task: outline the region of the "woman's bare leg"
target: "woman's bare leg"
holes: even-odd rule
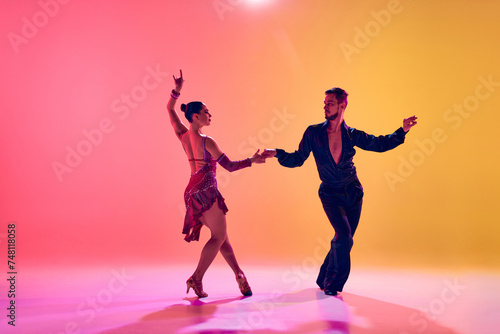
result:
[[[225,216],[222,210],[218,207],[218,203],[216,201],[209,210],[203,213],[203,215],[200,219],[204,225],[210,229],[211,237],[202,250],[199,262],[197,268],[192,276],[194,280],[201,281],[206,271],[215,258],[221,247],[224,243],[227,237],[226,224]]]
[[[229,265],[235,274],[236,275],[241,274],[239,273],[243,274],[243,272],[239,266],[236,259],[234,252],[227,236],[223,244],[221,245],[220,250],[221,254]]]
[[[223,256],[233,271],[235,275],[237,283],[241,293],[245,296],[252,296],[252,291],[244,274],[238,264],[233,250],[227,236],[226,239],[221,246],[220,251]]]

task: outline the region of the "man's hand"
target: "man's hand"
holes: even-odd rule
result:
[[[267,159],[267,158],[271,158],[275,156],[276,154],[276,150],[274,149],[265,149],[263,153],[262,152],[262,157],[263,157]]]
[[[411,128],[417,124],[417,118],[415,115],[408,118],[404,119],[403,124],[403,130],[406,132],[408,132]]]

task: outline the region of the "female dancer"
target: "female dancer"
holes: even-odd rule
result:
[[[242,168],[249,167],[254,163],[264,163],[265,159],[256,152],[253,157],[239,161],[230,161],[221,150],[215,140],[203,134],[201,129],[211,123],[211,115],[207,107],[201,102],[191,102],[186,105],[182,103],[181,108],[190,124],[189,129],[183,124],[174,108],[176,101],[179,97],[184,81],[181,69],[179,78],[174,76],[175,89],[171,93],[171,97],[167,105],[171,123],[177,136],[180,140],[189,160],[192,174],[184,195],[187,212],[185,218],[183,232],[186,241],[199,240],[200,229],[204,225],[210,229],[211,237],[203,248],[198,265],[194,273],[187,281],[187,293],[191,287],[200,298],[209,296],[203,291],[202,279],[206,271],[219,251],[234,272],[241,292],[245,296],[251,296],[252,292],[244,274],[238,264],[227,235],[225,214],[228,210],[221,194],[217,189],[216,174],[216,162],[231,172]]]

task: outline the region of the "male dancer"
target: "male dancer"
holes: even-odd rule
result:
[[[301,166],[308,157],[312,151],[315,159],[320,178],[322,182],[319,189],[319,196],[326,214],[335,231],[335,235],[331,242],[331,248],[322,265],[316,282],[326,295],[335,295],[342,290],[350,271],[350,253],[353,243],[353,236],[359,221],[362,205],[363,189],[357,177],[356,169],[353,162],[355,151],[354,146],[370,151],[382,152],[390,150],[403,143],[407,132],[416,124],[417,117],[413,116],[403,120],[403,126],[390,135],[376,137],[346,125],[344,121],[344,113],[348,103],[347,98],[348,94],[342,88],[333,88],[325,91],[324,110],[326,122],[309,126],[306,130],[296,152],[288,153],[281,149],[268,149],[263,152],[262,157],[277,157],[279,162],[283,166],[292,168]]]

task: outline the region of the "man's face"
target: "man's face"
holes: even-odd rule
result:
[[[327,94],[325,97],[324,104],[325,118],[328,120],[332,121],[343,115],[344,109],[345,109],[345,105],[346,104],[342,103],[339,104],[335,95],[333,94]]]

